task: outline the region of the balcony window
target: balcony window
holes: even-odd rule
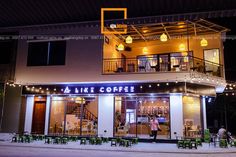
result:
[[[28,46],[28,51],[27,66],[40,66],[59,65],[65,65],[66,46],[66,41],[49,41],[45,42],[30,42]]]

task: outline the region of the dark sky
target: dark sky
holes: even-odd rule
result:
[[[226,18],[210,19],[210,21],[214,22],[230,29],[232,31],[227,32],[227,38],[235,38],[235,39],[227,39],[224,43],[224,50],[225,64],[225,68],[226,78],[227,80],[236,81],[236,22],[236,17],[232,17],[230,18]]]

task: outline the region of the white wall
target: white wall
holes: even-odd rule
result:
[[[46,102],[46,106],[45,121],[45,127],[44,134],[47,135],[48,134],[49,120],[50,117],[49,116],[50,111],[51,97],[49,96],[47,96]]]
[[[34,104],[34,98],[33,96],[29,96],[25,99],[27,99],[26,102],[26,109],[25,120],[25,124],[24,131],[30,133],[31,133],[32,123],[33,114]]]
[[[106,95],[108,96],[99,96],[98,99],[98,136],[109,137],[113,137],[113,130],[114,122],[113,124],[114,118],[114,96],[110,96]],[[104,131],[105,130],[108,132],[104,133]]]
[[[176,139],[176,136],[183,136],[183,109],[182,94],[170,94],[170,114],[171,130],[171,139]],[[173,134],[176,132],[178,134]]]
[[[184,72],[182,73],[164,72],[145,74],[140,73],[138,74],[134,74],[102,75],[103,39],[91,39],[91,36],[101,35],[98,27],[89,28],[91,27],[86,28],[80,27],[82,28],[61,29],[31,30],[25,30],[20,32],[20,34],[26,35],[35,34],[33,35],[41,34],[39,35],[48,34],[52,35],[55,34],[62,34],[83,35],[84,37],[88,37],[88,39],[80,40],[67,40],[66,51],[66,64],[62,66],[34,66],[28,67],[27,64],[28,44],[26,40],[19,40],[18,45],[18,49],[16,65],[16,71],[15,75],[16,79],[16,83],[23,84],[52,84],[75,83],[90,83],[113,82],[118,82],[122,81],[127,82],[147,82],[154,81],[152,82],[161,81],[176,81],[176,79],[180,81],[185,79],[190,80],[190,74]],[[211,81],[207,83],[213,84]],[[204,84],[204,81],[200,82]]]
[[[203,118],[202,116],[203,120],[203,128],[204,130],[207,129],[207,123],[206,110],[206,98],[204,97],[201,98],[202,112],[202,114]]]

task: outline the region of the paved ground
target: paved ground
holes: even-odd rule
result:
[[[79,142],[71,142],[66,145],[46,144],[42,141],[37,141],[29,144],[21,143],[12,143],[8,141],[0,141],[0,157],[11,157],[15,156],[20,157],[26,157],[30,156],[37,157],[68,157],[118,157],[122,156],[123,157],[150,157],[154,156],[163,157],[219,157],[224,156],[231,157],[236,156],[236,148],[222,148],[211,146],[205,144],[201,147],[196,150],[195,149],[191,150],[187,149],[178,149],[175,144],[146,143],[141,143],[134,145],[130,148],[122,147],[111,147],[109,142],[101,145],[80,145]]]
[[[225,156],[230,157],[235,157],[235,153],[205,154],[190,154],[190,152],[186,154],[187,153],[158,153],[138,152],[130,152],[114,151],[110,151],[90,150],[83,150],[65,149],[45,148],[24,147],[22,147],[1,146],[0,149],[0,156],[3,157],[55,157],[135,157],[165,157],[221,157]]]
[[[104,143],[101,145],[80,145],[79,142],[70,142],[66,145],[48,144],[44,144],[44,141],[35,141],[32,143],[10,143],[12,135],[6,134],[0,134],[0,157],[26,157],[30,156],[35,157],[121,157],[134,157],[132,156],[139,157],[171,157],[221,157],[225,156],[230,157],[236,157],[236,147],[223,148],[219,148],[219,146],[215,147],[204,142],[202,147],[198,147],[198,149],[178,149],[176,144],[151,143],[140,143],[129,148],[123,147],[111,147],[109,143]]]

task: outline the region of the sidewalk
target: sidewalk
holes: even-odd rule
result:
[[[176,145],[177,144],[173,144],[153,143],[138,143],[138,144],[128,148],[119,146],[115,147],[116,146],[110,147],[110,142],[108,143],[104,143],[101,145],[88,145],[90,144],[84,145],[80,145],[79,142],[68,142],[70,143],[64,145],[60,144],[44,144],[44,141],[35,141],[32,143],[12,143],[9,141],[0,141],[0,146],[5,146],[14,148],[15,147],[26,147],[37,148],[54,149],[58,149],[79,150],[84,150],[103,151],[107,151],[128,152],[132,152],[153,153],[165,153],[192,154],[217,154],[232,153],[236,153],[236,147],[221,148],[212,146],[209,146],[209,144],[203,143],[203,147],[198,147],[198,149],[178,149]]]

